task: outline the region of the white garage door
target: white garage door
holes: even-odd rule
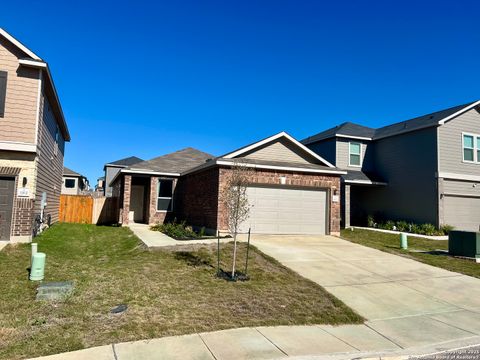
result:
[[[249,187],[247,191],[249,202],[252,206],[249,218],[243,225],[243,230],[247,230],[250,226],[252,233],[285,234],[325,234],[327,228],[326,224],[327,214],[327,198],[326,191],[322,190],[312,190],[258,187]]]
[[[454,226],[457,230],[463,230],[478,231],[480,224],[480,198],[476,198],[453,196],[445,196],[444,201],[444,221],[446,224]]]

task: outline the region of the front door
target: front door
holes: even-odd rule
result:
[[[0,240],[10,240],[11,227],[13,208],[14,195],[15,185],[15,178],[0,177]]]

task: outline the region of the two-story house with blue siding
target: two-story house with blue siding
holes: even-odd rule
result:
[[[351,123],[345,123],[304,139],[302,143],[339,168],[347,170],[347,175],[342,175],[342,223],[345,228],[351,225],[364,225],[369,215],[387,220],[403,220],[421,223],[430,223],[440,226],[446,224],[454,226],[458,229],[480,230],[480,100],[375,129]]]

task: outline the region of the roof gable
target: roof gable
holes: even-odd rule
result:
[[[309,149],[304,145],[296,140],[285,132],[281,132],[279,133],[244,147],[222,156],[221,158],[227,159],[240,158],[248,158],[257,160],[276,161],[280,160],[285,162],[318,164],[333,168],[334,166],[320,156]]]

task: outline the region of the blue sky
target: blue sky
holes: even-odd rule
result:
[[[283,130],[300,139],[345,121],[352,121],[376,127],[480,98],[478,72],[480,29],[478,18],[480,3],[473,1],[273,1],[85,1],[79,2],[42,0],[27,2],[5,2],[0,13],[0,25],[48,62],[52,71],[73,139],[66,147],[65,165],[88,176],[92,183],[101,175],[104,163],[132,155],[147,159],[189,146],[218,155]]]

